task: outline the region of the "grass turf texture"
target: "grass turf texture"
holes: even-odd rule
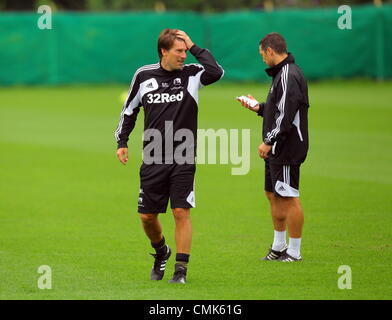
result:
[[[259,261],[272,242],[273,233],[269,209],[263,191],[263,162],[257,155],[257,147],[260,141],[261,119],[234,100],[234,96],[250,93],[262,101],[269,86],[256,84],[216,84],[200,91],[199,128],[251,128],[251,169],[248,175],[232,177],[230,165],[198,165],[196,179],[197,208],[192,210],[194,234],[187,285],[180,286],[167,283],[173,272],[174,256],[169,260],[164,281],[150,282],[149,273],[153,260],[148,254],[152,250],[142,230],[136,208],[139,185],[138,175],[141,158],[142,111],[131,138],[129,163],[124,168],[116,159],[113,133],[117,125],[121,106],[117,99],[125,87],[0,88],[0,299],[391,299],[392,227],[391,181],[392,173],[391,127],[392,107],[392,82],[378,83],[366,81],[310,83],[310,153],[301,173],[301,194],[305,215],[305,221],[302,250],[303,262],[294,264]],[[39,290],[37,268],[47,264],[52,268],[53,290]],[[349,265],[352,270],[352,290],[340,290],[337,285],[339,265]],[[172,214],[161,215],[164,232],[170,246],[175,249]]]

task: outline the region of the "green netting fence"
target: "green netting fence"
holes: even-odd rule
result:
[[[264,67],[258,52],[259,40],[267,33],[274,31],[282,33],[287,40],[289,51],[293,53],[308,79],[363,77],[382,79],[392,78],[392,6],[385,5],[381,7],[363,6],[352,8],[352,29],[340,30],[336,22],[340,16],[336,8],[309,10],[280,10],[271,12],[257,11],[240,11],[215,14],[200,14],[192,12],[168,12],[164,13],[146,12],[102,13],[74,13],[54,12],[52,19],[52,30],[40,30],[36,23],[41,14],[33,13],[0,13],[0,85],[31,84],[109,83],[129,82],[134,71],[140,66],[157,62],[158,58],[156,45],[158,36],[161,30],[167,27],[184,29],[198,45],[209,48],[225,70],[225,79],[238,81],[267,79],[264,73]],[[188,62],[195,62],[194,57],[189,57]]]

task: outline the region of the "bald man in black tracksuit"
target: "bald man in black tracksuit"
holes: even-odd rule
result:
[[[286,262],[301,261],[300,248],[302,238],[303,212],[299,199],[299,187],[300,165],[305,161],[308,150],[308,111],[309,105],[307,83],[301,70],[295,63],[294,56],[287,52],[286,43],[282,36],[276,33],[270,33],[260,41],[260,53],[264,61],[269,67],[266,71],[268,75],[272,77],[272,84],[265,103],[260,103],[252,108],[248,102],[241,101],[242,105],[255,112],[263,118],[263,142],[259,147],[259,156],[265,159],[265,191],[270,203],[272,218],[274,226],[274,241],[268,253],[262,260],[276,260]],[[286,225],[288,228],[290,237],[288,247],[286,243]],[[247,97],[254,99],[251,95]]]

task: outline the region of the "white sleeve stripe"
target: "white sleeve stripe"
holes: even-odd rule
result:
[[[267,138],[270,139],[274,136],[274,133],[280,129],[280,124],[282,119],[284,115],[284,110],[285,94],[286,88],[285,83],[286,85],[285,78],[285,74],[286,66],[285,66],[282,71],[281,79],[282,85],[282,89],[283,91],[281,99],[278,105],[278,109],[280,113],[277,119],[276,120],[276,127],[272,131],[267,134]]]
[[[205,70],[204,66],[200,64],[196,63],[192,63],[190,64],[186,64],[186,66],[191,66],[193,65],[198,67],[204,70]],[[220,78],[220,80],[223,76],[225,72],[225,71],[221,65],[216,61],[216,63],[221,70],[222,70],[222,74]]]
[[[134,75],[128,93],[127,97],[124,103],[120,117],[119,125],[118,126],[115,132],[115,135],[116,141],[119,141],[119,136],[121,132],[124,119],[125,110],[126,110],[129,104],[128,101],[131,93],[133,89],[134,83],[138,74],[143,71],[148,70],[152,70],[156,69],[160,67],[160,63],[158,63],[154,64],[146,65],[138,69],[137,70]],[[132,114],[132,109],[130,114]]]
[[[222,74],[220,78],[220,79],[223,78],[225,71],[222,66],[217,63],[221,70],[222,70]]]
[[[202,69],[204,69],[203,65],[196,63],[192,63],[184,65],[187,66],[196,66]]]
[[[274,137],[279,133],[282,120],[284,116],[285,103],[287,88],[287,80],[289,64],[288,64],[283,67],[282,75],[281,76],[282,87],[283,91],[281,99],[278,105],[278,109],[280,113],[276,121],[276,127],[272,131],[267,134],[267,138],[270,139]]]
[[[200,70],[195,76],[190,76],[188,79],[188,83],[187,90],[191,96],[192,96],[196,103],[197,105],[198,101],[198,90],[203,86],[200,80],[201,75],[203,74],[204,70]]]
[[[278,108],[280,112],[280,114],[276,121],[276,126],[274,130],[270,133],[270,137],[275,137],[280,130],[280,127],[282,120],[284,116],[285,103],[287,87],[287,77],[288,65],[286,65],[283,69],[282,76],[281,81],[282,79],[282,84],[283,92],[281,100],[278,106]]]
[[[278,106],[278,109],[280,112],[279,116],[276,121],[276,125],[275,129],[270,132],[267,137],[270,139],[275,136],[280,130],[280,125],[282,120],[284,116],[284,110],[286,94],[286,90],[287,86],[286,77],[287,73],[286,72],[287,68],[284,65],[281,77],[282,87],[283,91],[281,99]]]

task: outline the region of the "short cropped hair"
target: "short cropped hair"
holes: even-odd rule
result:
[[[260,45],[263,51],[264,51],[269,47],[276,52],[276,53],[281,54],[287,53],[287,45],[285,39],[279,33],[273,32],[268,34],[264,37],[264,38],[260,40]]]
[[[158,39],[158,54],[161,60],[162,54],[161,49],[170,50],[173,46],[175,40],[182,40],[182,39],[177,37],[177,33],[178,29],[173,29],[167,28],[163,30],[162,31]]]

